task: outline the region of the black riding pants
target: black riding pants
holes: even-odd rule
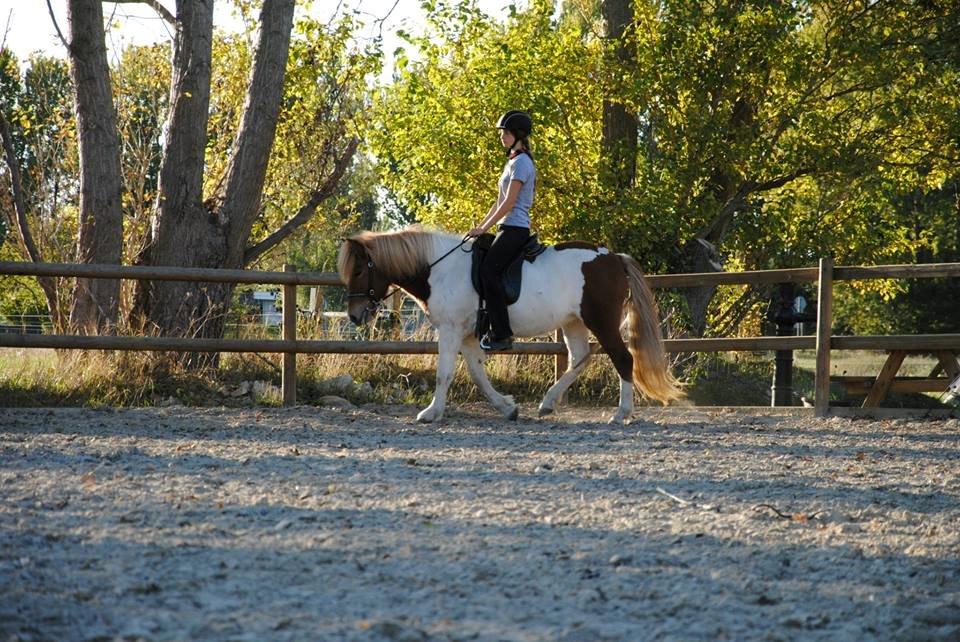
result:
[[[501,277],[511,262],[520,252],[530,235],[529,229],[524,227],[500,225],[499,230],[481,266],[481,279],[493,334],[497,338],[505,338],[513,335],[510,325]]]

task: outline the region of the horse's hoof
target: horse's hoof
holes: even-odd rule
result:
[[[555,410],[549,407],[541,407],[538,411],[538,416],[543,417],[548,416],[554,414]]]
[[[512,421],[516,421],[518,419],[519,413],[519,408],[515,406],[513,410],[508,416],[508,420]]]
[[[612,416],[608,422],[609,424],[624,425],[629,423],[630,419],[629,415],[621,415],[618,413]]]
[[[433,413],[428,410],[424,410],[419,413],[416,418],[416,422],[424,424],[431,423],[436,419],[433,415]]]

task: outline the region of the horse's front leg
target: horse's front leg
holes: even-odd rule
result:
[[[483,366],[484,356],[477,339],[471,336],[464,340],[461,350],[472,379],[495,408],[509,420],[516,420],[518,416],[518,407],[511,396],[500,394],[492,385]]]
[[[454,330],[440,328],[438,332],[438,363],[435,393],[431,404],[417,415],[417,422],[427,423],[441,419],[445,409],[446,397],[454,375],[456,360],[462,341],[462,334]]]

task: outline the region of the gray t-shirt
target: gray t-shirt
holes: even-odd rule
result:
[[[525,153],[521,153],[508,160],[499,181],[499,187],[498,204],[503,202],[506,197],[511,182],[516,180],[522,183],[515,205],[505,218],[501,220],[500,224],[530,228],[530,218],[529,211],[533,203],[536,179],[536,171],[531,157]]]

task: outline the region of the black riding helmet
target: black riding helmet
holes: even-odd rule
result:
[[[497,129],[505,129],[513,134],[519,140],[524,140],[531,134],[532,126],[532,118],[525,112],[517,110],[510,110],[503,114],[500,118],[496,126]]]

